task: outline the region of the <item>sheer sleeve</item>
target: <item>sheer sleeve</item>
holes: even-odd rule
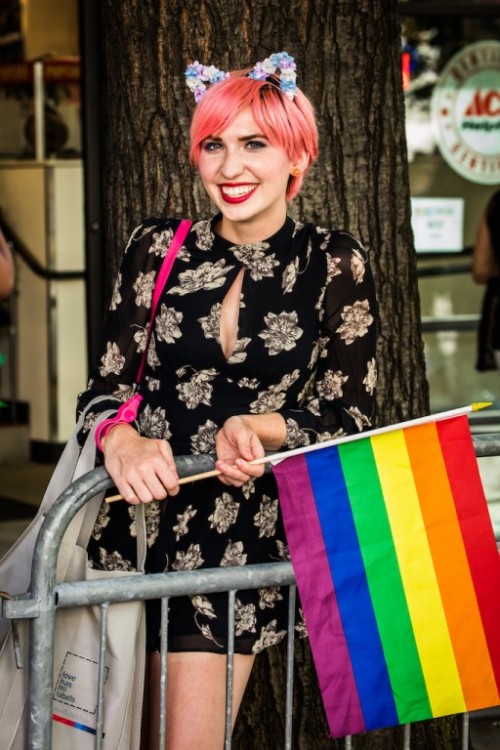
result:
[[[146,344],[148,323],[156,275],[174,233],[168,222],[152,218],[138,226],[132,234],[125,250],[115,283],[109,307],[105,318],[97,360],[91,369],[87,387],[77,398],[77,413],[81,412],[97,396],[107,396],[88,410],[88,415],[78,440],[83,442],[96,417],[105,410],[116,409],[134,393],[136,376]]]
[[[377,306],[373,279],[365,250],[349,233],[332,232],[327,249],[327,281],[321,304],[321,329],[316,354],[316,367],[305,391],[302,395],[302,403],[299,409],[284,409],[280,412],[285,419],[287,427],[286,447],[290,448],[363,430],[371,425],[371,416],[377,375],[375,355]]]

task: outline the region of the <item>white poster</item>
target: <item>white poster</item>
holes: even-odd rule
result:
[[[464,200],[460,198],[425,198],[420,197],[411,199],[412,211],[412,227],[414,236],[416,252],[461,252],[463,248],[463,228]]]

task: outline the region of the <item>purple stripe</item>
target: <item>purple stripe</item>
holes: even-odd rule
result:
[[[300,454],[279,463],[272,468],[278,484],[281,508],[290,552],[309,636],[311,648],[328,722],[333,738],[366,731],[350,658],[316,508],[305,456]],[[311,558],[312,549],[317,550],[316,556]]]

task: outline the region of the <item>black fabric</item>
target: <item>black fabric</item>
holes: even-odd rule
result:
[[[498,369],[494,353],[495,350],[500,351],[500,278],[494,278],[489,280],[483,299],[478,334],[478,347],[476,369],[479,371],[486,371]]]
[[[214,452],[216,432],[230,415],[281,412],[288,428],[285,446],[291,448],[368,427],[376,378],[375,349],[376,305],[374,287],[365,251],[351,235],[287,221],[271,239],[250,245],[234,245],[216,234],[217,217],[195,223],[176,259],[158,308],[140,392],[143,397],[136,424],[142,435],[169,440],[175,455]],[[178,496],[146,506],[148,546],[147,570],[153,572],[200,569],[288,560],[288,553],[275,480],[271,473],[237,490],[212,479],[183,486]],[[124,256],[104,329],[101,356],[92,371],[88,389],[80,397],[79,409],[98,394],[109,396],[98,408],[116,408],[129,397],[146,337],[145,327],[155,278],[177,223],[158,219],[145,222],[134,232]],[[177,598],[170,601],[169,636],[171,650],[225,650],[227,641],[227,596]],[[287,624],[287,593],[277,588],[237,593],[235,650],[244,653],[257,652],[285,637]],[[135,568],[134,507],[123,502],[104,505],[88,551],[96,567],[130,569]],[[220,305],[242,267],[243,271],[236,350],[226,359],[220,343]],[[159,607],[148,604],[148,649],[159,648]],[[83,442],[93,420],[91,414],[80,438]]]
[[[498,369],[494,354],[494,350],[500,351],[500,277],[489,279],[483,298],[477,341],[477,357],[476,368],[479,372]],[[500,191],[497,191],[490,200],[486,212],[486,220],[491,241],[493,251],[498,267],[500,267]]]

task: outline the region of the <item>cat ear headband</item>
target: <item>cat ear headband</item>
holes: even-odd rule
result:
[[[276,76],[279,81],[280,89],[289,100],[293,100],[297,88],[296,83],[296,65],[293,57],[283,51],[272,55],[261,62],[258,62],[248,74],[249,78],[261,81],[267,80],[271,76]],[[224,80],[231,75],[213,66],[205,66],[195,61],[186,68],[185,75],[187,85],[194,95],[197,104],[207,91],[207,86]]]

